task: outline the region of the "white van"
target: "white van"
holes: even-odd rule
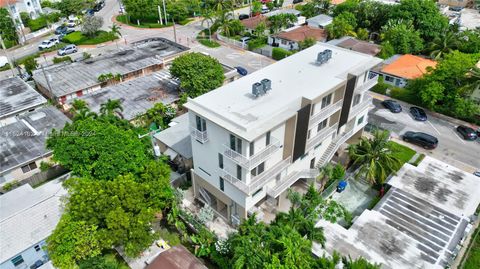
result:
[[[0,56],[0,67],[3,67],[8,64],[8,60],[6,56]]]

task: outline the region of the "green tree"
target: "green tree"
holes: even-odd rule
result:
[[[171,17],[175,22],[179,22],[188,18],[189,14],[189,8],[186,1],[180,0],[171,0],[169,1],[168,1],[166,6],[167,10],[167,15]]]
[[[369,33],[367,29],[363,28],[358,28],[356,32],[356,35],[357,39],[364,40],[368,40],[369,38]]]
[[[480,29],[475,29],[477,30],[466,30],[459,33],[458,32],[460,42],[459,47],[459,51],[460,51],[464,53],[476,53],[480,51]]]
[[[381,50],[379,54],[378,55],[380,58],[385,59],[389,58],[394,55],[395,55],[395,49],[392,44],[388,41],[383,41],[381,45]]]
[[[81,14],[81,11],[88,7],[94,6],[93,5],[93,1],[87,0],[61,0],[61,1],[55,4],[55,7],[61,11],[64,16],[68,16],[72,14]]]
[[[144,20],[150,17],[155,16],[157,20],[158,18],[158,13],[157,11],[158,7],[157,7],[160,3],[155,0],[123,0],[122,2],[124,5],[127,13],[134,21],[138,19],[139,20]]]
[[[451,52],[456,49],[460,46],[460,41],[456,33],[450,30],[446,30],[440,35],[435,37],[430,43],[428,47],[428,51],[430,51],[430,56],[436,60],[437,60],[441,59],[444,55]]]
[[[168,125],[173,118],[175,117],[176,113],[176,109],[172,106],[168,104],[166,105],[162,103],[156,103],[153,108],[147,110],[145,114],[141,115],[139,118],[142,122],[144,126],[148,127],[151,123],[155,123],[158,126],[163,129],[168,128]]]
[[[294,24],[298,19],[295,14],[287,13],[283,13],[281,14],[275,15],[268,17],[268,20],[271,34],[272,33],[276,33],[283,29],[288,27],[290,25]]]
[[[314,38],[310,37],[305,38],[302,42],[301,40],[299,43],[300,50],[303,50],[312,46],[316,44],[317,42]]]
[[[342,37],[347,35],[352,36],[356,36],[355,30],[357,23],[356,24],[356,19],[352,13],[348,12],[344,12],[334,18],[331,24],[327,25],[326,29],[330,38],[333,39]]]
[[[88,117],[82,120],[76,120],[72,123],[67,123],[61,131],[53,130],[46,142],[47,148],[53,150],[53,160],[66,168],[71,170],[76,175],[103,180],[110,180],[117,177],[118,175],[130,172],[136,173],[142,171],[143,165],[147,161],[146,148],[145,144],[139,139],[134,131],[125,129],[116,125],[115,122],[119,122],[119,119],[104,116],[97,118]]]
[[[393,47],[396,53],[402,54],[417,53],[423,49],[423,41],[421,37],[419,32],[415,30],[413,26],[411,21],[407,21],[399,20],[395,21],[391,19],[382,29],[382,34],[381,34],[383,42],[389,42]]]
[[[89,224],[85,221],[74,221],[69,214],[64,214],[54,230],[47,240],[47,248],[50,258],[55,266],[61,268],[74,268],[77,262],[89,257],[95,257],[101,253],[101,249],[105,246],[99,235],[98,227],[94,224]]]
[[[365,258],[361,257],[354,260],[351,259],[351,257],[342,257],[342,262],[344,266],[343,268],[348,269],[380,269],[382,265],[378,264],[372,264],[368,262]]]
[[[362,137],[359,142],[360,143],[349,145],[348,150],[349,155],[354,165],[359,167],[359,172],[356,176],[357,178],[362,177],[364,178],[372,184],[383,184],[388,176],[399,169],[401,165],[400,161],[393,153],[392,145],[389,141],[389,133],[386,131],[378,131],[378,130],[373,133],[373,138]]]
[[[420,96],[422,101],[427,107],[427,108],[432,109],[436,106],[437,103],[443,99],[445,88],[442,84],[436,81],[434,81],[428,84],[427,84],[425,88],[420,92]]]
[[[0,7],[0,34],[4,40],[5,41],[9,41],[15,44],[17,44],[18,37],[16,31],[14,22],[9,13],[7,9],[2,7],[1,9]]]
[[[27,72],[28,73],[31,75],[33,70],[36,70],[38,66],[38,64],[34,56],[28,56],[23,62],[25,69]]]
[[[181,88],[192,98],[201,95],[222,85],[225,78],[223,73],[223,69],[220,63],[215,59],[209,56],[199,53],[189,53],[176,58],[172,63],[170,71],[173,76],[179,79]]]
[[[121,28],[118,24],[114,23],[113,22],[112,26],[108,27],[110,28],[110,34],[114,36],[115,37],[122,37]],[[116,38],[115,40],[117,48],[118,50],[118,39]]]
[[[261,12],[262,8],[262,3],[259,1],[254,0],[251,5],[252,5],[252,7],[251,11],[253,15],[253,16],[257,15]]]
[[[123,108],[119,99],[115,99],[115,100],[108,99],[107,102],[101,104],[100,109],[100,113],[103,115],[119,115],[122,119],[123,117],[121,113],[122,111],[123,113]]]
[[[99,16],[85,16],[83,20],[81,28],[82,33],[86,36],[90,37],[94,37],[103,24],[103,18]]]

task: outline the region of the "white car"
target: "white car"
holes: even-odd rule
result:
[[[66,24],[67,27],[69,28],[73,28],[75,27],[77,23],[76,20],[69,20]]]
[[[45,40],[38,46],[39,50],[41,50],[48,49],[53,47],[60,42],[59,41],[57,38],[50,38],[52,39]]]
[[[60,56],[64,56],[69,54],[76,53],[78,51],[76,46],[72,44],[65,46],[65,47],[58,50],[57,53]]]
[[[8,64],[8,60],[6,56],[0,56],[0,67],[2,67]]]

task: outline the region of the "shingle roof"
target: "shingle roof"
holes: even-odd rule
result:
[[[410,79],[414,79],[422,76],[429,71],[427,71],[428,66],[429,67],[435,68],[437,62],[432,60],[426,59],[418,56],[407,54],[399,57],[391,63],[385,66],[381,70],[381,72],[393,75],[401,78]]]
[[[263,22],[267,23],[267,17],[263,15],[259,15],[257,16],[251,17],[247,19],[241,20],[241,22],[244,26],[245,28],[254,30],[261,22]]]
[[[375,56],[381,51],[381,47],[379,45],[365,41],[356,39],[357,38],[347,36],[340,39],[332,40],[327,43],[333,44],[337,46],[355,51]]]
[[[167,250],[158,255],[153,262],[146,267],[146,269],[206,269],[208,268],[198,259],[184,247],[182,245],[178,245]]]
[[[304,25],[288,31],[284,31],[279,33],[273,36],[287,40],[298,42],[303,41],[307,38],[313,38],[317,41],[322,41],[326,40],[327,34],[325,30],[317,28]]]

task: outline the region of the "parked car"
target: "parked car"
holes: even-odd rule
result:
[[[384,100],[382,103],[383,106],[388,109],[393,113],[400,113],[402,110],[402,108],[399,103],[393,100]]]
[[[265,5],[263,5],[261,10],[261,14],[264,14],[270,12],[270,9]]]
[[[74,28],[77,24],[76,20],[69,20],[66,25],[67,25],[68,28]]]
[[[55,30],[55,34],[59,35],[60,34],[65,33],[63,32],[67,31],[68,27],[65,25],[60,25],[62,26],[58,26]]]
[[[85,13],[85,15],[89,16],[93,16],[95,12],[96,11],[92,9],[88,9]]]
[[[463,10],[463,7],[457,6],[455,7],[449,7],[449,10],[457,12],[459,12]]]
[[[476,140],[478,136],[477,135],[476,131],[472,128],[471,128],[467,126],[461,125],[456,128],[457,132],[461,134],[464,140]]]
[[[480,170],[473,173],[473,174],[478,177],[480,177]]]
[[[65,47],[58,50],[57,53],[60,56],[68,55],[69,54],[76,53],[78,51],[76,46],[72,44],[66,46]]]
[[[422,132],[418,132],[408,131],[402,137],[405,142],[409,142],[413,144],[415,144],[422,147],[426,149],[433,149],[437,147],[438,143],[438,139],[435,137],[431,135]]]
[[[5,56],[0,56],[0,67],[2,67],[8,64],[8,58]]]
[[[237,71],[240,75],[244,76],[248,74],[248,71],[244,68],[240,66],[237,66],[235,67]]]
[[[56,37],[48,40],[44,40],[38,47],[40,51],[41,50],[48,49],[53,47],[57,44],[59,43],[58,37],[57,39]]]
[[[251,17],[247,14],[240,14],[239,16],[239,20],[249,19],[247,18]]]
[[[427,120],[427,116],[425,112],[422,108],[416,107],[411,107],[410,110],[410,112],[415,120],[420,121],[425,121]]]
[[[105,2],[104,1],[100,1],[100,2],[96,4],[93,8],[94,11],[97,12],[101,10],[105,5]]]
[[[248,43],[251,38],[247,36],[240,38],[240,42],[242,42],[242,44],[248,44]]]
[[[303,0],[293,0],[293,4],[295,4],[303,2]]]

